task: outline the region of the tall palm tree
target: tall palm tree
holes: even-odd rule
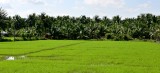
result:
[[[121,18],[118,14],[116,17],[115,15],[112,19],[112,21],[115,23],[119,23],[117,24],[121,23]]]
[[[6,24],[5,23],[5,19],[7,18],[7,14],[5,10],[1,8],[0,9],[0,42],[2,40],[1,31]]]

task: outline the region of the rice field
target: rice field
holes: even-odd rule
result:
[[[158,43],[151,42],[131,41],[99,41],[69,40],[41,40],[37,41],[28,41],[6,42],[0,42],[0,73],[160,73],[160,44]],[[15,60],[10,61],[5,58],[9,56],[14,56]]]

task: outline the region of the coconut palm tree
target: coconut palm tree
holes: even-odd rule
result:
[[[4,30],[4,26],[6,25],[5,22],[6,17],[7,19],[7,14],[5,10],[1,8],[0,9],[0,42],[2,40],[1,31]]]

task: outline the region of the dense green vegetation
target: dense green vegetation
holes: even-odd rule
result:
[[[83,41],[61,40],[40,40],[38,41],[32,41],[4,42],[0,42],[0,72],[3,73],[160,73],[160,45],[157,43],[148,42],[132,41],[126,42],[128,41]],[[15,55],[16,59],[17,60],[11,61],[4,60],[6,56],[10,56],[11,55]],[[36,52],[33,51],[38,51]],[[23,57],[20,56],[25,56]]]
[[[144,40],[145,39],[160,40],[160,16],[156,16],[152,14],[148,13],[149,14],[142,14],[138,16],[136,17],[138,18],[129,18],[121,19],[121,17],[117,15],[118,16],[115,16],[111,19],[107,18],[107,16],[105,16],[102,18],[98,17],[100,16],[96,16],[93,18],[87,17],[84,15],[80,16],[80,17],[60,16],[55,17],[49,16],[44,13],[39,14],[41,15],[34,14],[36,13],[31,14],[26,18],[22,18],[21,16],[17,15],[16,15],[12,17],[8,17],[6,11],[1,8],[0,9],[0,31],[3,31],[8,32],[8,36],[22,37],[24,41],[25,40],[42,39],[106,39],[123,40],[142,39]],[[0,40],[2,40],[2,35],[0,35]]]

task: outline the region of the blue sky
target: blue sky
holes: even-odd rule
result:
[[[156,15],[160,15],[160,0],[0,0],[0,7],[1,7],[7,11],[9,16],[13,16],[17,14],[23,17],[27,17],[29,14],[34,13],[39,14],[43,12],[51,16],[56,16],[61,15],[59,16],[67,15],[79,17],[78,16],[84,15],[92,17],[96,15],[99,15],[100,17],[105,16],[109,16],[107,17],[111,18],[116,15],[120,15],[122,18],[131,17],[135,17],[140,14],[143,13],[151,13]]]

